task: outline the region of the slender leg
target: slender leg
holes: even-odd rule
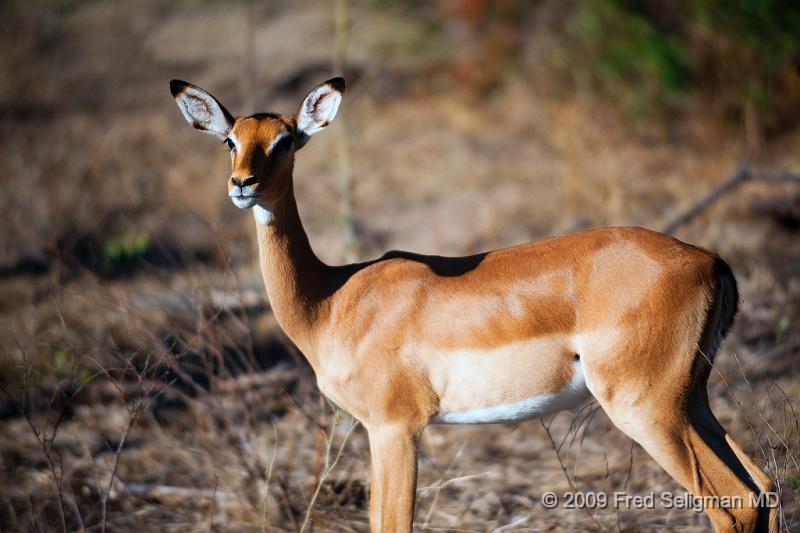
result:
[[[383,425],[368,428],[371,456],[370,525],[372,533],[380,533],[411,532],[412,528],[416,490],[418,433],[404,425]]]
[[[695,440],[702,442],[717,459],[746,486],[751,493],[770,492],[775,490],[774,482],[741,448],[724,429],[711,411],[706,390],[702,389],[695,392],[689,399],[687,412],[693,432]],[[778,518],[776,509],[762,506],[755,509],[753,531],[761,531],[778,532]],[[749,500],[746,504],[752,506]]]
[[[777,531],[774,510],[753,505],[760,491],[771,490],[770,480],[725,432],[710,410],[704,390],[690,395],[686,403],[654,395],[652,402],[630,402],[623,399],[629,395],[614,395],[597,398],[616,426],[640,444],[663,469],[696,497],[703,498],[703,502],[722,502],[705,506],[705,510],[717,532],[721,533],[768,532]],[[734,504],[725,506],[724,496]],[[628,383],[629,389],[635,389],[636,384]]]

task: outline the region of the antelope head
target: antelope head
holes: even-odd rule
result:
[[[230,149],[232,170],[227,182],[228,194],[235,206],[244,209],[259,206],[269,210],[290,190],[295,152],[305,145],[310,136],[325,128],[335,117],[345,89],[345,80],[337,77],[318,85],[305,98],[296,114],[284,115],[273,113],[260,113],[249,116],[236,118],[213,96],[201,88],[180,80],[171,80],[170,90],[186,120],[196,129],[215,136]]]

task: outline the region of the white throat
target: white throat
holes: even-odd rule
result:
[[[255,219],[257,223],[264,225],[268,225],[274,218],[274,211],[272,210],[272,206],[263,206],[260,204],[256,204],[253,208]]]

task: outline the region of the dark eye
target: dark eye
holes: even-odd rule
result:
[[[229,138],[225,138],[223,142],[225,144],[232,150],[235,148],[235,145],[233,141]]]
[[[291,150],[293,141],[292,136],[286,135],[277,143],[273,150],[276,150],[286,152]]]

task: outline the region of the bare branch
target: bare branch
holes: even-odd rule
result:
[[[731,176],[705,196],[695,203],[692,207],[675,217],[662,228],[662,233],[673,234],[680,227],[690,222],[705,210],[718,201],[721,197],[735,189],[745,182],[790,183],[800,184],[800,175],[788,171],[778,172],[756,172],[751,170],[749,159],[745,159]]]
[[[725,194],[733,190],[750,177],[750,164],[748,160],[744,160],[739,166],[734,174],[696,203],[689,209],[676,217],[663,227],[662,232],[668,234],[673,234],[680,226],[685,225],[714,203]]]

